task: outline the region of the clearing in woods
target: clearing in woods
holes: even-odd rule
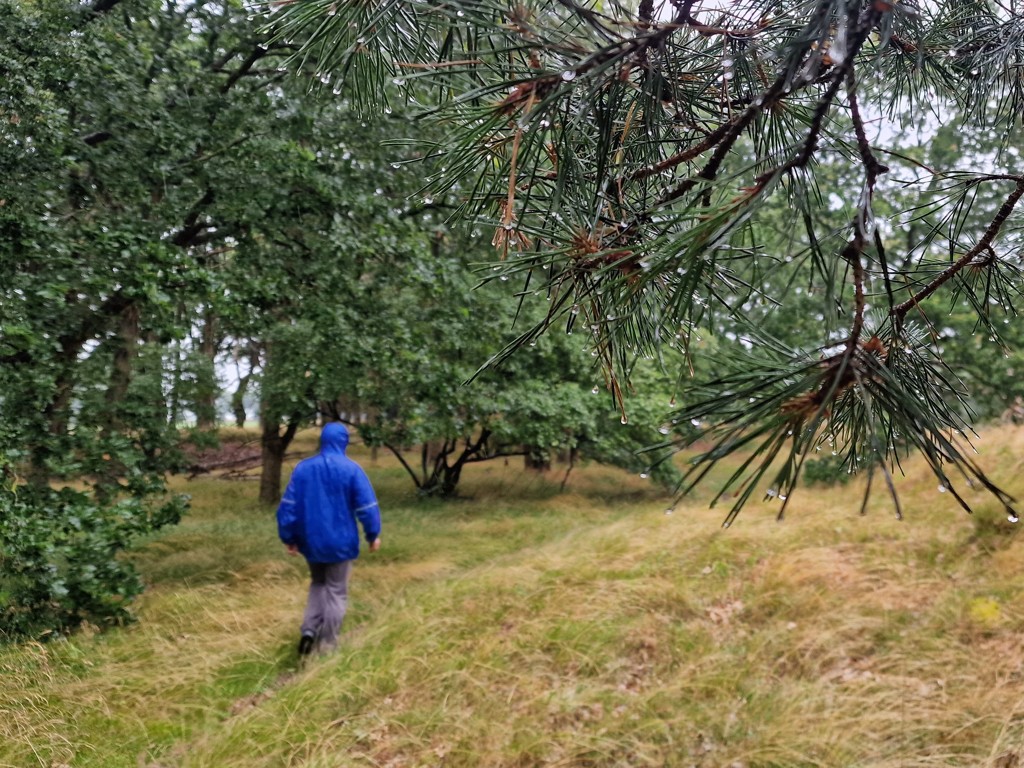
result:
[[[700,507],[700,497],[666,515],[666,498],[642,478],[594,465],[574,470],[564,494],[559,492],[562,475],[523,472],[518,464],[472,467],[460,500],[447,504],[416,500],[399,466],[383,455],[376,461],[357,446],[353,451],[378,487],[385,519],[382,552],[359,560],[341,652],[298,669],[294,648],[306,583],[302,562],[283,556],[270,512],[255,505],[255,484],[203,476],[174,484],[193,495],[193,510],[182,524],[138,545],[131,554],[150,586],[138,604],[139,623],[122,629],[0,649],[0,766],[125,768],[419,766],[872,766],[1016,766],[1024,763],[1024,546],[1000,510],[984,505],[968,517],[914,464],[900,487],[908,520],[897,523],[883,494],[859,517],[859,485],[802,488],[785,523],[774,522],[774,505],[751,505],[728,532],[718,528],[724,512]],[[982,434],[985,467],[1019,494],[1024,490],[1024,432],[1004,426]],[[316,435],[308,433],[298,450],[311,452]]]

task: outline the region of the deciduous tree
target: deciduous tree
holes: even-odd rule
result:
[[[300,145],[314,116],[295,108],[307,91],[302,83],[289,90],[281,63],[289,50],[268,40],[241,2],[164,3],[146,0],[84,4],[44,0],[30,3],[0,2],[0,33],[6,44],[0,67],[0,491],[0,635],[71,626],[84,618],[114,622],[126,619],[128,599],[142,586],[117,554],[133,536],[175,520],[182,512],[182,500],[162,500],[165,473],[180,464],[178,421],[185,408],[201,416],[209,404],[210,365],[187,340],[208,329],[222,291],[221,271],[237,245],[256,231],[280,235],[287,223],[274,212],[289,208],[305,191],[291,162],[308,154]]]

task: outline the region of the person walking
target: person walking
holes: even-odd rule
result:
[[[298,463],[293,472],[277,512],[279,537],[291,555],[303,554],[308,564],[311,580],[298,649],[300,656],[308,655],[315,649],[322,653],[336,649],[341,626],[347,609],[348,585],[353,561],[358,557],[360,548],[358,521],[372,553],[381,547],[381,516],[375,493],[363,469],[346,455],[349,438],[348,430],[341,423],[329,423],[322,428],[319,454]]]

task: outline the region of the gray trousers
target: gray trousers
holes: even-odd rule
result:
[[[308,563],[311,577],[308,600],[301,627],[301,634],[316,638],[318,651],[330,651],[337,648],[338,638],[347,607],[348,584],[352,565],[352,560],[335,563]]]

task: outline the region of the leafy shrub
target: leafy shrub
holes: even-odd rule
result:
[[[6,488],[0,490],[0,638],[43,635],[50,631],[66,631],[86,620],[103,626],[130,621],[129,603],[142,589],[141,581],[131,565],[116,558],[135,536],[180,520],[187,498],[177,497],[156,506],[137,499],[120,500],[108,506],[99,505],[89,494],[71,489]]]
[[[827,485],[846,484],[851,477],[842,456],[827,456],[820,459],[810,459],[805,462],[803,473],[804,480],[808,485],[817,483]]]

